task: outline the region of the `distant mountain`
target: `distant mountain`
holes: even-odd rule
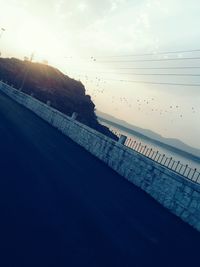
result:
[[[90,96],[86,94],[84,85],[79,81],[72,79],[57,69],[52,67],[45,64],[33,63],[27,60],[22,61],[18,59],[14,58],[0,58],[0,80],[4,81],[18,89],[22,88],[22,91],[28,94],[32,94],[36,98],[43,102],[51,101],[51,106],[66,114],[70,116],[74,112],[78,112],[78,120],[83,123],[95,129],[112,138],[116,139],[116,136],[110,132],[108,128],[100,124],[97,119],[95,112],[95,106],[92,101]]]
[[[108,114],[104,113],[100,111],[96,111],[96,115],[97,115],[100,122],[102,122],[101,121],[119,128],[120,129],[133,134],[137,136],[150,139],[160,145],[169,146],[170,149],[176,148],[175,149],[179,150],[179,153],[185,152],[191,156],[197,157],[198,160],[200,160],[200,149],[197,149],[190,146],[177,139],[169,138],[165,138],[158,134],[150,130],[141,128],[130,124],[125,121],[121,120],[118,119]]]

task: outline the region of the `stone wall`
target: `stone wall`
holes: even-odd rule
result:
[[[14,89],[14,88],[0,82],[0,90],[16,101],[29,109],[49,123],[82,147],[101,160],[129,181],[143,190],[150,195],[165,207],[198,230],[200,231],[200,185],[194,183],[166,168],[127,147],[82,124],[34,98]]]

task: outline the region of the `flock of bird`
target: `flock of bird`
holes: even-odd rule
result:
[[[146,99],[140,98],[131,99],[127,97],[123,96],[120,96],[112,95],[109,100],[113,106],[115,111],[117,111],[121,108],[120,105],[126,105],[126,107],[132,109],[132,108],[136,108],[139,112],[143,112],[147,114],[154,113],[156,113],[161,116],[176,112],[177,116],[177,117],[182,118],[184,117],[184,113],[181,107],[181,105],[170,105],[168,106],[164,109],[159,107],[158,101],[157,101],[155,97],[151,97]],[[90,87],[93,89],[88,91],[92,97],[93,100],[95,101],[100,95],[105,94],[105,97],[108,101],[108,97],[106,94],[107,90],[105,90],[106,86],[108,82],[102,78],[98,77],[94,77],[92,78],[87,75],[79,75],[78,77],[88,88]],[[191,107],[189,111],[189,112],[193,114],[197,112],[197,110],[195,107]],[[173,120],[170,121],[173,123]]]
[[[105,100],[110,102],[114,110],[119,110],[123,108],[127,108],[131,111],[136,110],[140,113],[148,115],[152,114],[160,116],[168,116],[173,124],[173,118],[177,118],[182,119],[190,114],[191,115],[200,114],[200,107],[190,106],[192,107],[186,107],[179,103],[173,104],[166,105],[162,107],[157,96],[146,98],[146,99],[138,93],[136,97],[133,98],[127,97],[125,92],[120,95],[119,91],[115,94],[112,90],[108,90],[111,88],[110,83],[114,81],[119,82],[138,82],[138,81],[132,81],[124,79],[125,78],[112,79],[113,70],[109,68],[109,71],[101,73],[107,73],[107,76],[103,75],[104,78],[95,75],[100,75],[98,69],[98,63],[102,62],[105,64],[110,63],[114,64],[118,63],[124,65],[118,65],[117,70],[126,69],[130,71],[136,69],[140,72],[143,70],[157,70],[158,73],[152,75],[164,75],[169,76],[173,75],[182,76],[200,76],[196,72],[194,75],[193,71],[200,69],[197,65],[193,63],[200,59],[199,55],[200,49],[195,50],[169,51],[167,52],[142,54],[136,55],[124,55],[108,57],[102,60],[92,56],[89,59],[92,69],[92,74],[84,70],[83,71],[82,75],[76,75],[78,71],[75,71],[75,77],[82,81],[94,101],[104,96]],[[194,84],[195,80],[191,80],[192,83],[172,83],[169,78],[166,83],[159,79],[154,82],[150,82],[145,80],[139,81],[140,83],[167,85],[180,86],[200,86],[200,84]],[[152,62],[163,61],[163,64],[168,61],[172,62],[181,61],[184,65],[177,66],[177,63],[171,66],[167,65],[161,66],[153,66],[156,64],[152,63],[150,65],[136,65]],[[178,74],[174,74],[171,72],[163,74],[160,70],[170,70],[178,70]],[[179,58],[180,53],[183,54],[190,54],[191,56]],[[190,70],[189,74],[180,73],[180,70]],[[137,75],[151,75],[151,73],[141,73]],[[134,57],[142,57],[142,59],[134,59]],[[115,73],[115,77],[121,73]],[[171,57],[170,54],[175,56]],[[167,57],[163,57],[165,54]],[[95,70],[97,66],[97,72]],[[127,74],[126,72],[121,74]],[[107,64],[111,66],[113,65]]]

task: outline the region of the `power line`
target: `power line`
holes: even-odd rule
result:
[[[192,77],[200,77],[200,74],[192,74],[184,73],[186,74],[180,73],[132,73],[116,72],[111,72],[99,71],[91,70],[88,72],[93,72],[103,74],[108,74],[125,75],[142,76],[175,76]],[[86,76],[87,76],[86,72],[88,71],[82,70],[78,70],[83,73],[84,72]]]
[[[126,80],[121,80],[113,79],[109,79],[110,81],[124,82],[133,83],[151,84],[162,85],[178,86],[189,86],[200,87],[200,84],[194,84],[178,83],[162,82],[154,82],[142,81]],[[104,79],[104,80],[108,80],[108,79]]]
[[[200,87],[200,84],[183,83],[178,83],[164,82],[160,82],[144,81],[139,81],[131,80],[117,79],[101,78],[99,78],[99,80],[108,81],[122,82],[133,83],[148,84],[163,85],[178,86],[199,87]],[[79,76],[85,77],[87,75],[76,75]]]
[[[173,70],[190,69],[199,69],[200,71],[200,66],[193,66],[195,67],[191,66],[187,67],[188,66],[184,66],[182,67],[123,67],[115,68],[117,67],[113,68],[113,70],[114,70],[118,71],[119,70]],[[71,70],[79,71],[84,72],[82,71],[86,72],[107,73],[114,73],[114,71],[112,71],[112,70],[112,68],[110,72],[106,72],[103,70],[95,69],[97,70],[93,69],[82,69],[72,68]],[[117,72],[116,72],[116,74],[121,74]]]
[[[95,61],[100,58],[110,58],[127,57],[137,57],[148,56],[165,55],[173,54],[184,53],[189,53],[200,52],[200,49],[193,49],[191,50],[181,50],[171,51],[155,52],[139,54],[129,54],[119,55],[115,55],[95,56],[91,56],[86,58],[86,56],[84,59]],[[66,59],[73,59],[72,55],[67,57],[63,57]]]
[[[121,68],[114,68],[117,69],[125,69],[123,70],[127,69],[126,70],[130,69],[131,71],[131,69],[138,70],[158,70],[162,69],[160,70],[173,69],[200,69],[200,65],[198,68],[198,66],[194,66],[193,68],[193,66],[189,66],[189,67],[184,66],[182,67],[129,67],[125,68],[127,67]]]
[[[106,61],[97,61],[97,60],[94,62],[103,63],[125,63],[140,62],[151,62],[166,61],[175,61],[190,60],[200,60],[200,57],[189,57],[191,58],[185,57],[187,58],[171,58],[155,59],[150,59],[134,60],[122,60]]]
[[[200,52],[200,49],[195,49],[191,50],[182,50],[172,51],[156,52],[151,53],[137,54],[131,54],[123,55],[119,55],[113,56],[115,55],[109,56],[99,56],[99,57],[97,56],[96,58],[103,58],[110,57],[108,58],[121,57],[130,57],[145,56],[150,56],[161,55],[170,54],[185,53]],[[91,57],[94,58],[96,57]]]
[[[123,76],[123,74],[127,75],[144,76],[148,75],[146,76],[152,76],[150,75],[155,76],[176,76],[191,77],[200,77],[200,74],[180,74],[174,73],[176,74],[172,73],[164,73],[166,74],[160,73],[162,74],[154,73],[143,73],[145,74],[137,73],[117,73],[121,75],[122,74]]]
[[[182,86],[191,86],[200,87],[200,84],[184,83],[175,83],[159,82],[153,82],[139,81],[123,80],[118,80],[112,79],[112,81],[121,82],[136,83],[151,84],[166,85]]]

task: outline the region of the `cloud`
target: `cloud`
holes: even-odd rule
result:
[[[88,10],[88,6],[85,2],[81,2],[78,6],[78,8],[80,11],[81,12],[86,12],[87,8]]]

